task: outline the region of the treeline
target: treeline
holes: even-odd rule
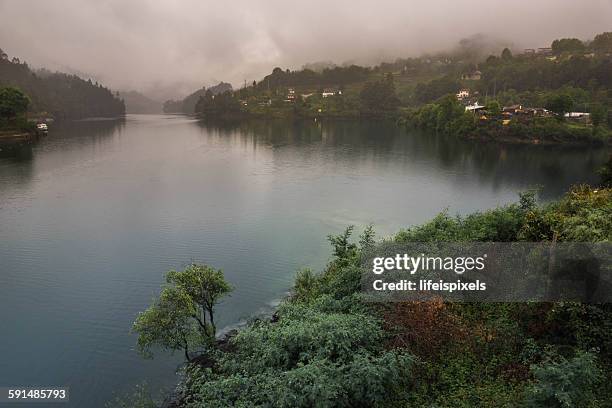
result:
[[[71,75],[60,73],[39,73],[32,71],[28,65],[16,58],[9,59],[6,53],[0,51],[0,86],[6,86],[17,87],[27,94],[31,100],[30,111],[35,112],[46,112],[57,118],[113,117],[125,115],[125,105],[123,101],[106,88],[101,85],[90,80],[84,80],[75,75]]]
[[[258,93],[256,85],[233,92],[226,92],[215,95],[208,90],[200,98],[195,108],[195,112],[205,118],[220,118],[231,119],[254,116],[307,118],[322,117],[396,117],[401,100],[397,97],[393,73],[387,73],[382,79],[370,79],[364,84],[358,94],[343,93],[342,88],[335,88],[331,95],[324,96],[320,93],[310,93],[306,98],[296,93],[292,94],[293,99],[288,99],[287,88],[282,88],[283,92],[270,91],[263,94]]]
[[[312,87],[317,89],[327,86],[333,86],[337,87],[357,82],[361,82],[367,80],[372,72],[371,68],[354,65],[344,67],[337,66],[329,68],[325,68],[319,72],[314,71],[310,69],[305,69],[292,71],[288,69],[284,70],[278,67],[274,68],[271,74],[265,76],[263,80],[254,83],[253,85],[256,90],[261,91],[269,90],[274,91],[279,88],[294,87]]]

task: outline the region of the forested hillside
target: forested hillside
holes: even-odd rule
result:
[[[207,92],[211,95],[216,95],[218,94],[232,91],[232,87],[230,83],[221,82],[214,86],[207,88],[204,87],[194,92],[181,100],[168,100],[163,105],[163,109],[164,113],[178,113],[191,114],[195,113],[196,105],[200,98],[205,96]]]
[[[109,89],[91,81],[82,79],[75,75],[45,72],[38,73],[33,71],[26,62],[22,62],[17,58],[9,58],[7,54],[0,49],[0,88],[9,86],[18,88],[28,95],[31,101],[29,110],[36,113],[45,112],[57,118],[69,118],[74,119],[90,117],[114,117],[126,114],[124,102]]]

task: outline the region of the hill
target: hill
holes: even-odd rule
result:
[[[126,107],[126,113],[143,114],[156,114],[162,112],[162,103],[154,100],[139,92],[135,91],[124,91],[119,93],[119,95],[124,102]]]
[[[57,118],[67,118],[76,119],[90,117],[117,117],[125,114],[125,103],[109,89],[91,80],[85,80],[77,76],[57,72],[53,73],[46,71],[44,75],[37,74],[25,62],[21,62],[16,56],[10,59],[8,55],[0,49],[0,87],[15,87],[20,89],[28,95],[31,101],[30,112],[47,112]]]
[[[206,91],[210,91],[214,95],[220,94],[228,91],[232,91],[232,87],[230,83],[221,82],[218,84],[208,88],[203,87],[189,95],[182,100],[169,100],[163,103],[163,111],[166,113],[180,113],[191,114],[195,113],[195,108],[199,99],[205,95]]]

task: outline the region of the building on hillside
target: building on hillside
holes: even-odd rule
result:
[[[301,94],[302,99],[304,99],[304,100],[309,98],[310,97],[314,95],[314,93],[308,93],[306,94]]]
[[[549,56],[553,55],[553,51],[552,48],[548,47],[540,47],[542,48],[538,48],[537,53],[540,55]]]
[[[588,122],[590,115],[589,113],[581,112],[569,112],[564,114],[564,117],[573,121],[577,121],[578,122],[582,121],[584,122]]]
[[[534,55],[536,54],[536,50],[532,48],[527,48],[526,50],[525,48],[523,54],[526,55]]]
[[[462,89],[456,94],[457,100],[463,100],[470,97],[470,90],[468,89]]]
[[[292,88],[288,88],[288,91],[286,97],[285,102],[295,102],[296,98],[295,90]]]
[[[341,95],[342,93],[342,91],[333,89],[331,88],[325,88],[322,93],[321,96],[324,98],[337,95]]]
[[[482,76],[482,72],[478,70],[474,70],[476,71],[471,71],[462,75],[462,80],[480,80]]]
[[[485,111],[486,110],[486,106],[482,105],[479,104],[478,101],[474,103],[474,104],[466,106],[465,109],[466,112],[476,113],[480,113]]]
[[[518,113],[522,113],[523,111],[523,106],[519,104],[515,104],[517,105],[513,105],[505,107],[502,108],[502,112],[505,114],[509,114],[514,115]]]

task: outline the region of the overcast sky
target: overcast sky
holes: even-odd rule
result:
[[[512,1],[452,0],[383,0],[371,1],[349,0],[215,0],[0,0],[0,46],[11,56],[17,56],[35,66],[88,74],[115,89],[136,89],[159,95],[180,95],[196,88],[223,80],[236,86],[268,74],[274,66],[295,69],[306,63],[320,61],[372,63],[449,48],[463,38],[478,33],[484,33],[522,47],[546,46],[553,38],[570,36],[588,39],[603,31],[612,31],[612,0],[516,0]]]

